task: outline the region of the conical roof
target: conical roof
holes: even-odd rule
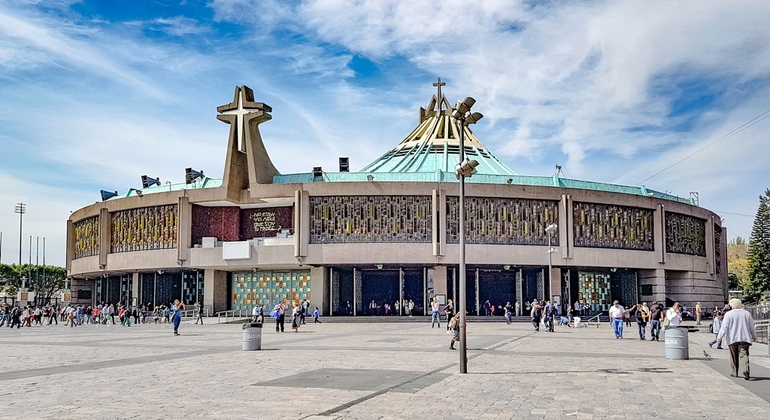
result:
[[[427,109],[420,108],[420,123],[410,134],[395,147],[358,172],[376,173],[389,172],[433,172],[440,171],[454,173],[454,168],[459,161],[461,122],[451,116],[452,108],[446,97],[441,92],[440,87],[442,83],[439,78],[438,87],[438,95],[434,95]],[[516,175],[513,171],[503,163],[481,143],[474,133],[466,125],[464,135],[465,154],[468,158],[477,160],[479,164],[476,168],[478,174],[501,175]]]

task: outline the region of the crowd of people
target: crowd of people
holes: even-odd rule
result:
[[[132,325],[152,323],[157,324],[175,324],[175,334],[178,335],[178,325],[181,320],[184,305],[177,300],[169,305],[156,305],[149,304],[138,306],[129,306],[120,304],[80,305],[69,304],[65,306],[49,305],[0,305],[0,327],[5,326],[15,328],[49,325],[62,323],[67,326],[73,327],[91,324],[93,325],[118,324],[128,327]],[[203,324],[203,305],[196,303],[196,324],[199,320]]]

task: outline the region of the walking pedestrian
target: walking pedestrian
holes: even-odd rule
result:
[[[542,307],[539,302],[533,301],[531,305],[531,310],[530,314],[533,326],[536,332],[539,332],[540,323],[542,316]]]
[[[708,343],[709,347],[713,349],[713,345],[717,343],[718,337],[724,314],[718,311],[715,315],[714,320],[712,324],[712,331],[714,334],[714,340]],[[722,349],[721,344],[716,349]]]
[[[506,322],[509,326],[511,324],[512,310],[511,303],[507,302],[504,308],[504,314],[506,321]]]
[[[750,380],[749,348],[752,342],[756,342],[757,338],[756,330],[754,321],[750,313],[744,309],[741,300],[735,298],[729,300],[730,310],[724,316],[722,322],[717,338],[717,344],[721,345],[722,341],[726,341],[730,351],[731,369],[731,377],[737,377],[740,365],[742,359],[744,362],[743,376],[745,380]]]
[[[175,300],[171,308],[174,312],[173,315],[174,335],[176,336],[180,335],[178,332],[179,324],[180,326],[182,316],[182,312],[186,306],[178,300],[180,299],[175,299]]]
[[[320,319],[319,321],[320,313],[318,307],[316,306],[313,312],[314,323],[321,323]]]
[[[650,340],[659,341],[659,335],[661,327],[661,321],[663,317],[663,310],[662,306],[657,301],[653,301],[650,313],[650,332],[651,336]]]
[[[197,325],[199,321],[202,326],[203,324],[203,305],[202,301],[195,303],[196,315],[197,313],[195,325],[196,324]]]
[[[609,316],[612,324],[616,339],[622,339],[623,331],[623,321],[625,310],[620,304],[618,300],[615,300],[612,306],[609,311]]]
[[[649,309],[646,302],[643,302],[642,305],[637,304],[632,307],[630,311],[636,318],[638,326],[638,329],[640,340],[646,340],[646,327],[649,317]]]
[[[448,323],[450,330],[452,333],[452,339],[450,340],[450,344],[449,348],[455,351],[454,342],[460,342],[459,331],[459,322],[460,314],[458,311],[451,319]]]

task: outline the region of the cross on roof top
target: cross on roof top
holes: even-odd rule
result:
[[[246,153],[245,142],[245,131],[244,116],[255,112],[262,111],[269,112],[273,110],[270,107],[260,102],[254,102],[253,97],[253,91],[245,85],[241,87],[236,87],[235,97],[232,103],[218,107],[218,112],[224,115],[236,115],[235,129],[237,141],[237,150]]]
[[[438,113],[440,114],[442,110],[443,102],[442,98],[441,87],[446,85],[446,83],[442,81],[440,77],[439,77],[437,81],[433,83],[433,86],[437,87],[438,92],[437,93],[437,98],[436,98],[438,105]]]

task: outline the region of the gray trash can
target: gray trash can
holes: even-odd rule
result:
[[[245,351],[261,350],[262,328],[263,324],[258,322],[256,323],[245,323],[242,325],[243,333],[243,339],[242,350]]]
[[[688,329],[685,327],[673,327],[669,326],[664,330],[665,346],[665,355],[666,359],[683,360],[689,360],[689,346]]]

